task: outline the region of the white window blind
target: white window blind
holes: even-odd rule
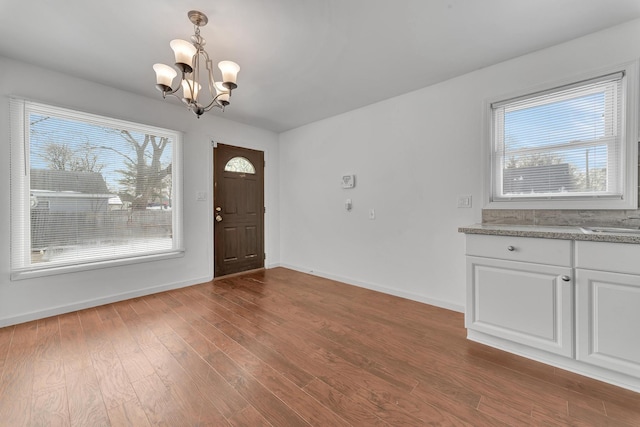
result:
[[[620,72],[533,94],[492,104],[492,201],[593,198],[622,199],[625,191],[624,168],[625,138],[624,84],[625,74]]]
[[[182,251],[180,238],[181,222],[179,195],[180,135],[176,132],[16,99],[11,99],[11,120],[12,266],[13,277],[19,277],[20,273],[60,269],[66,267],[95,265],[102,266],[107,262],[140,260],[150,257]]]

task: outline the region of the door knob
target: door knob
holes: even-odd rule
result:
[[[218,215],[215,216],[215,220],[218,222],[221,222],[223,220],[222,216],[218,214]]]
[[[222,208],[221,210],[221,207],[216,207],[215,210],[217,212],[221,212]]]

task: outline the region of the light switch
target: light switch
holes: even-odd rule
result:
[[[204,191],[197,191],[196,194],[196,200],[199,201],[206,201],[207,199],[207,193]]]

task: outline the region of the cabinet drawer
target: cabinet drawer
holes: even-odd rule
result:
[[[472,256],[495,258],[509,260],[570,267],[572,266],[572,241],[568,240],[562,240],[518,237],[502,236],[492,236],[472,234],[466,235],[466,254]]]
[[[626,244],[620,243],[598,242],[576,241],[576,268],[581,268],[588,269],[640,275],[640,244]]]

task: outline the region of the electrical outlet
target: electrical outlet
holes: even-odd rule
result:
[[[352,200],[350,199],[346,199],[345,204],[345,208],[349,213],[352,209]]]

